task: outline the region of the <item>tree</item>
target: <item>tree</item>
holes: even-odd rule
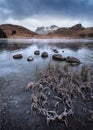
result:
[[[12,30],[11,36],[12,35],[16,34],[16,30]]]

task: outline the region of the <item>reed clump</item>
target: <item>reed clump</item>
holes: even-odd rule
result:
[[[93,98],[93,91],[92,93],[93,85],[93,81],[91,77],[88,78],[88,73],[90,73],[87,68],[83,67],[82,68],[81,72],[74,72],[76,73],[70,72],[69,67],[68,65],[64,65],[64,67],[63,67],[58,64],[54,66],[55,65],[48,64],[45,71],[42,71],[37,74],[37,77],[38,81],[32,82],[29,83],[27,87],[31,92],[31,112],[33,113],[37,111],[41,115],[45,117],[48,125],[52,123],[53,122],[58,122],[56,121],[63,122],[67,127],[68,125],[68,121],[69,117],[73,116],[76,111],[78,111],[75,106],[77,105],[78,107],[77,101],[83,102],[85,103],[91,101]],[[89,112],[91,116],[92,117],[88,116],[88,120],[93,119],[93,112],[86,107],[88,106],[84,107],[81,102],[81,104],[80,109],[84,111],[86,110],[88,114]],[[84,77],[81,76],[85,76],[85,80]],[[84,72],[85,69],[85,74]]]

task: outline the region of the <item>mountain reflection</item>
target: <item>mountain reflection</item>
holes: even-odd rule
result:
[[[19,43],[21,44],[15,43],[10,44],[8,43],[2,43],[4,44],[0,43],[0,51],[9,50],[7,51],[12,51],[20,49],[24,49],[31,45],[32,44],[23,44]]]

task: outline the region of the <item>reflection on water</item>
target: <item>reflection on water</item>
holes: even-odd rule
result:
[[[0,67],[1,69],[0,76],[6,75],[11,73],[16,75],[18,74],[22,76],[26,75],[26,77],[29,77],[29,72],[32,72],[34,69],[35,71],[36,66],[40,66],[41,68],[48,64],[50,61],[55,64],[56,62],[52,61],[51,58],[51,57],[53,53],[53,49],[56,48],[57,48],[60,54],[62,54],[63,57],[71,56],[75,56],[75,57],[79,58],[82,63],[83,64],[87,64],[88,66],[92,66],[93,60],[93,43],[91,42],[86,45],[85,42],[79,43],[81,42],[64,43],[54,42],[54,44],[51,40],[51,42],[40,42],[40,39],[39,42],[35,41],[34,42],[27,40],[27,43],[25,39],[22,45],[21,40],[19,43],[17,39],[16,43],[10,40],[11,41],[3,40],[0,44]],[[35,49],[36,50],[39,49],[42,54],[43,51],[47,51],[49,53],[49,57],[47,59],[43,59],[39,56],[35,56],[34,54]],[[23,54],[23,59],[19,60],[15,60],[11,57],[15,54],[16,54],[19,53]],[[29,56],[33,56],[34,60],[35,61],[28,63],[27,61],[27,57]],[[64,64],[63,62],[59,64]],[[33,74],[32,75],[35,73],[33,71]]]
[[[30,45],[32,44],[25,44],[19,43],[21,44],[15,43],[10,44],[8,43],[0,43],[0,52],[5,51],[3,50],[11,51],[21,49],[23,49]]]

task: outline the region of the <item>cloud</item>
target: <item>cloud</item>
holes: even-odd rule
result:
[[[47,15],[45,14],[55,15],[55,16],[57,15],[61,17],[61,16],[70,17],[75,17],[79,16],[77,17],[91,18],[91,17],[93,13],[93,4],[92,0],[21,0],[23,1],[19,0],[4,0],[4,3],[3,1],[1,2],[4,9],[6,9],[10,12],[8,16],[8,17],[11,16],[12,18],[19,19],[23,19],[27,17],[30,17],[34,15],[41,15],[39,14]]]
[[[45,26],[47,26],[45,27],[50,26],[54,24],[60,27],[70,27],[78,23],[83,23],[83,26],[92,26],[93,24],[93,23],[89,22],[86,20],[79,19],[75,19],[75,20],[71,18],[69,19],[63,18],[59,18],[61,17],[57,18],[52,16],[52,20],[51,17],[47,16],[44,16],[39,19],[38,17],[25,18],[23,21],[23,19],[21,20],[16,20],[11,18],[7,18],[9,19],[3,21],[3,24],[6,23],[18,25],[20,25],[32,30],[33,30],[34,32],[37,27]]]
[[[0,23],[5,23],[19,24],[33,29],[37,27],[38,26],[50,26],[51,24],[55,24],[59,26],[70,26],[80,22],[84,24],[85,26],[89,26],[93,25],[93,16],[92,18],[93,12],[93,0],[21,0],[0,0]]]

